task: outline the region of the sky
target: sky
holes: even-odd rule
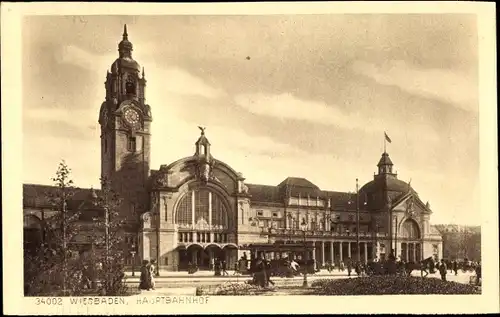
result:
[[[245,175],[247,183],[276,185],[289,176],[306,178],[324,190],[354,191],[356,177],[362,185],[372,179],[384,147],[384,130],[393,142],[386,145],[399,179],[410,183],[424,203],[429,201],[433,213],[431,223],[479,224],[479,202],[478,40],[475,15],[453,14],[390,14],[326,14],[316,15],[218,16],[28,16],[23,21],[23,97],[23,179],[25,183],[49,184],[63,158],[70,167],[75,184],[80,187],[99,187],[100,163],[100,137],[98,113],[105,96],[104,83],[107,71],[118,56],[117,48],[126,22],[130,41],[134,44],[133,58],[145,68],[147,82],[146,99],[153,112],[151,169],[193,154],[200,126],[206,127],[206,134],[212,145],[211,154]]]

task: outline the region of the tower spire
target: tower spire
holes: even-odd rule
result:
[[[123,40],[128,40],[127,26],[125,23],[124,25]]]
[[[120,58],[126,57],[131,58],[131,53],[133,50],[133,46],[131,42],[129,41],[128,36],[127,25],[125,24],[124,26],[123,35],[122,39],[118,46],[118,50],[120,54]],[[137,71],[140,71],[140,68],[137,68]]]

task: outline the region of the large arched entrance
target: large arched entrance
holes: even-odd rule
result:
[[[401,238],[405,241],[401,243],[401,259],[406,262],[417,262],[422,259],[422,255],[421,236],[420,229],[418,224],[415,220],[410,218],[404,221],[401,226]]]
[[[175,221],[178,230],[179,260],[178,266],[179,270],[184,270],[188,268],[189,264],[195,265],[201,270],[213,269],[213,264],[216,259],[227,259],[226,253],[230,250],[224,250],[223,246],[229,242],[229,234],[231,231],[231,223],[229,215],[229,205],[223,195],[216,191],[208,187],[201,187],[187,192],[180,199],[177,205],[175,216]]]

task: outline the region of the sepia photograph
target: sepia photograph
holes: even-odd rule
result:
[[[496,226],[498,207],[484,209],[496,197],[483,198],[485,185],[497,193],[496,176],[489,185],[481,176],[483,133],[479,124],[484,113],[496,114],[496,102],[486,104],[482,101],[479,17],[475,12],[353,13],[319,12],[315,13],[247,14],[241,10],[225,14],[158,14],[99,13],[24,15],[20,17],[19,84],[20,105],[6,105],[2,98],[2,118],[6,107],[19,107],[18,167],[23,196],[10,208],[23,210],[21,265],[17,264],[22,283],[22,297],[41,307],[76,304],[131,305],[168,303],[201,304],[234,296],[249,296],[262,303],[269,297],[308,296],[305,300],[356,296],[368,300],[373,295],[433,295],[469,295],[473,298],[484,296],[482,267],[487,252],[498,252],[497,242],[485,249],[485,217],[492,219],[490,226]],[[498,291],[498,273],[486,275],[485,284]],[[20,220],[20,212],[9,211],[10,216]]]

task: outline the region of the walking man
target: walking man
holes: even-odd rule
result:
[[[227,276],[229,275],[227,271],[227,264],[225,260],[223,260],[222,263],[222,273],[223,275]]]
[[[453,271],[455,272],[455,276],[459,275],[458,274],[458,264],[456,260],[454,262],[453,260],[452,267]]]
[[[351,276],[352,264],[351,260],[349,257],[347,265],[348,274],[349,278]]]
[[[476,285],[481,285],[481,280],[482,276],[481,273],[481,264],[482,263],[478,262],[475,268],[476,274]]]
[[[443,258],[439,267],[439,271],[441,276],[441,279],[444,281],[446,281],[447,267],[445,262]]]

